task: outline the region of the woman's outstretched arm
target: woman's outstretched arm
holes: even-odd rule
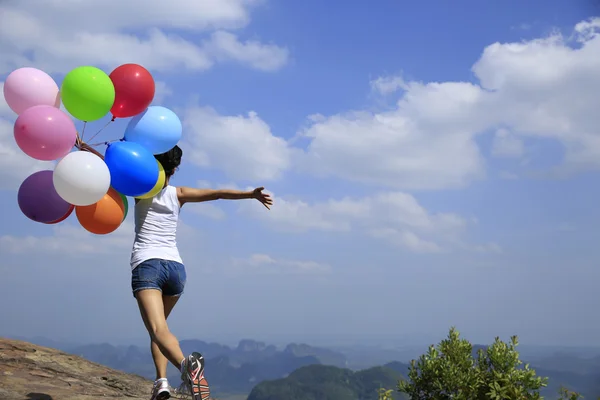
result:
[[[234,200],[249,199],[256,199],[269,209],[273,202],[269,194],[263,193],[264,187],[260,187],[250,191],[242,191],[230,189],[201,189],[185,187],[178,187],[177,192],[178,198],[181,205],[190,202],[201,202],[212,201],[222,199]]]

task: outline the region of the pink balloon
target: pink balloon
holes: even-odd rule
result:
[[[38,69],[29,67],[23,67],[15,70],[9,74],[5,81],[3,91],[5,99],[8,105],[15,113],[19,115],[27,109],[34,106],[41,105],[52,106],[56,108],[60,108],[60,98],[58,85],[48,74]]]
[[[71,118],[61,110],[52,106],[44,105],[37,105],[29,108],[19,115],[14,125],[14,136],[17,144],[23,152],[35,159],[47,161],[51,161],[63,157],[69,153],[75,145],[77,134],[75,125]]]

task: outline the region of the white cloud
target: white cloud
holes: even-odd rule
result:
[[[598,34],[597,29],[600,28],[600,18],[596,17],[591,19],[582,21],[576,24],[574,30],[572,38],[581,43],[594,39]]]
[[[53,234],[49,236],[35,236],[17,237],[9,235],[0,236],[0,248],[3,252],[17,254],[31,254],[36,253],[58,255],[68,258],[89,257],[90,255],[123,254],[130,250],[133,238],[133,227],[131,222],[126,221],[115,231],[106,235],[94,235],[86,231],[80,226],[65,221],[53,226],[52,230]],[[77,219],[73,213],[69,218]]]
[[[23,254],[40,254],[58,256],[65,258],[73,258],[88,257],[92,255],[104,255],[128,260],[134,238],[134,226],[132,220],[133,209],[119,228],[110,234],[102,235],[96,235],[87,231],[78,224],[75,212],[66,220],[55,225],[45,226],[52,234],[44,236],[28,236],[22,237],[11,235],[0,235],[0,249],[2,253]],[[178,241],[184,246],[197,238],[197,231],[180,219],[178,229]]]
[[[249,258],[243,259],[232,259],[231,267],[233,271],[242,273],[263,274],[327,274],[331,272],[331,267],[327,264],[321,263],[314,261],[306,261],[282,259],[277,259],[265,254],[252,254]]]
[[[489,111],[492,118],[510,127],[512,132],[519,135],[550,138],[560,141],[565,147],[565,167],[572,170],[600,167],[600,145],[598,131],[600,120],[595,104],[600,87],[600,78],[597,73],[600,66],[600,38],[597,33],[600,23],[600,19],[594,19],[577,25],[572,39],[579,42],[579,46],[571,47],[568,39],[558,34],[524,43],[494,44],[487,47],[479,61],[474,65],[473,70],[480,79],[482,87],[494,93],[494,101]]]
[[[222,31],[212,33],[210,41],[205,44],[205,50],[216,59],[224,61],[231,60],[250,65],[256,69],[267,71],[274,71],[279,69],[285,65],[289,56],[289,51],[274,44],[263,44],[255,40],[251,40],[244,42],[240,42],[234,34]]]
[[[12,111],[6,102],[4,98],[3,92],[4,88],[4,82],[0,82],[0,94],[1,92],[2,96],[0,99],[0,118],[4,117],[5,118],[16,118],[16,114]]]
[[[403,78],[399,76],[386,76],[384,77],[380,77],[370,82],[371,89],[376,92],[383,95],[387,95],[395,92],[401,89],[406,89],[407,87],[405,82]]]
[[[492,155],[499,157],[521,157],[524,153],[524,148],[523,141],[519,138],[514,135],[509,131],[505,129],[500,129],[495,132],[492,148]]]
[[[52,0],[48,2],[41,8],[32,3],[11,1],[0,6],[0,51],[3,55],[0,65],[0,73],[5,73],[24,65],[32,64],[49,73],[63,73],[80,65],[93,65],[110,69],[127,62],[136,62],[154,71],[171,71],[181,68],[193,70],[204,70],[209,68],[217,61],[235,60],[261,70],[276,70],[287,62],[288,50],[272,44],[264,45],[257,41],[240,41],[236,35],[221,30],[242,28],[249,23],[249,7],[259,2],[254,0],[200,0],[193,2],[178,0],[166,3],[159,0],[118,2],[113,0],[100,2]],[[220,30],[205,40],[197,39],[199,32]],[[186,39],[172,31],[192,33],[193,39]],[[132,31],[142,32],[136,36]]]
[[[190,212],[199,215],[212,219],[217,220],[221,220],[226,218],[226,213],[222,209],[217,206],[213,204],[205,203],[200,204],[192,206],[194,207],[189,207]]]
[[[67,20],[71,24],[56,26],[68,33],[73,28],[86,29],[92,32],[97,32],[106,29],[125,29],[151,27],[173,27],[186,30],[196,31],[217,29],[221,28],[234,29],[246,26],[250,22],[249,7],[261,3],[255,0],[199,0],[191,3],[185,0],[173,0],[167,3],[159,1],[131,0],[124,2],[117,0],[104,0],[100,5],[91,1],[69,0],[51,0],[45,2],[45,8],[30,6],[26,10],[35,17],[45,17],[49,20]],[[23,6],[20,1],[8,1],[8,5],[15,7]]]
[[[74,213],[68,222],[63,222],[47,228],[52,234],[43,236],[22,236],[4,235],[0,236],[0,251],[4,254],[23,256],[42,255],[46,257],[59,257],[63,260],[70,260],[87,259],[91,256],[109,257],[113,259],[128,260],[134,237],[133,223],[129,217],[116,231],[106,235],[94,235],[86,231],[77,223]],[[327,274],[331,272],[331,267],[327,264],[309,260],[294,260],[282,258],[277,258],[264,254],[254,254],[246,258],[236,258],[220,259],[217,270],[228,273],[245,274]],[[198,251],[197,247],[198,231],[180,220],[178,231],[178,239],[184,259],[186,254],[190,257]]]
[[[311,204],[300,200],[287,200],[283,198],[275,198],[276,205],[268,213],[256,202],[240,204],[240,212],[262,220],[276,229],[291,232],[321,231],[330,232],[344,232],[355,231],[399,246],[411,251],[424,253],[447,251],[454,249],[467,249],[474,250],[476,246],[467,243],[462,239],[470,223],[462,217],[451,213],[430,213],[410,194],[399,192],[388,192],[358,199],[352,198],[332,199]]]
[[[461,187],[485,176],[485,163],[476,140],[477,135],[504,128],[511,132],[511,155],[520,152],[517,141],[525,136],[550,138],[561,142],[566,151],[561,168],[570,171],[600,168],[600,113],[596,112],[597,95],[600,91],[600,39],[600,18],[577,24],[571,39],[555,34],[544,38],[516,43],[495,43],[486,47],[472,69],[480,83],[458,82],[405,82],[399,77],[384,77],[371,82],[374,88],[387,93],[401,86],[403,91],[393,110],[380,112],[355,111],[309,120],[309,126],[300,134],[309,141],[305,155],[300,160],[300,167],[318,176],[328,176],[398,189],[440,189]]]
[[[520,23],[522,24],[515,25],[510,27],[511,30],[517,30],[526,31],[531,29],[533,25],[534,24],[528,23]]]
[[[155,81],[155,96],[154,96],[152,104],[155,105],[162,105],[162,104],[166,98],[170,97],[173,93],[172,89],[168,86],[168,84],[162,81]]]
[[[472,180],[484,176],[484,163],[471,132],[484,129],[481,119],[468,112],[479,104],[484,93],[476,86],[468,83],[426,84],[410,83],[396,110],[378,113],[364,111],[350,112],[329,117],[322,121],[314,123],[301,133],[310,140],[305,156],[300,159],[300,167],[319,176],[333,176],[353,181],[406,189],[433,189],[464,186]]]
[[[216,111],[208,107],[189,107],[183,114],[183,119],[187,135],[185,141],[190,150],[186,154],[192,162],[199,166],[217,168],[223,171],[231,178],[237,180],[258,180],[262,181],[278,179],[291,165],[291,149],[285,139],[273,135],[268,125],[254,112],[250,112],[246,115],[228,116],[219,115]]]
[[[368,234],[373,237],[385,240],[392,244],[404,247],[418,253],[437,253],[442,250],[441,246],[434,242],[428,240],[424,240],[414,233],[410,231],[393,229],[394,228],[382,228],[378,229],[372,229]]]

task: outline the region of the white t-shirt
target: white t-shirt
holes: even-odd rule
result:
[[[164,188],[154,197],[150,199],[142,199],[135,204],[135,237],[130,262],[132,271],[138,265],[144,261],[155,258],[174,261],[183,263],[177,247],[176,237],[180,208],[176,187],[168,185]]]

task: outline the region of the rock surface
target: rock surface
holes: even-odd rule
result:
[[[0,338],[0,399],[5,400],[87,400],[103,398],[149,399],[152,386],[151,382],[139,376],[114,370],[73,355],[54,349],[38,346],[25,342]]]

